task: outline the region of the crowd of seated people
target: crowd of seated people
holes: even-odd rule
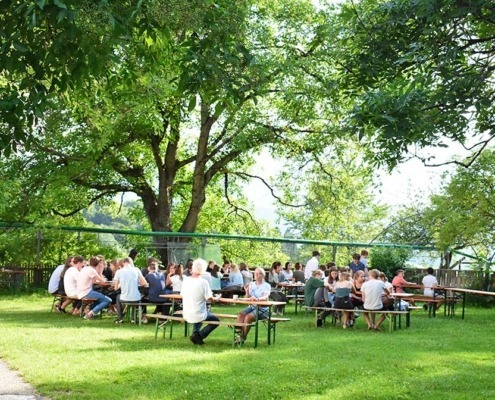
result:
[[[395,291],[400,293],[404,287],[415,284],[404,280],[404,270],[399,270],[392,283],[388,282],[386,275],[375,269],[368,271],[367,252],[359,256],[356,252],[348,268],[337,268],[334,263],[320,264],[313,270],[309,279],[304,280],[304,266],[299,261],[293,264],[288,260],[283,267],[281,261],[274,261],[268,273],[262,268],[257,268],[253,273],[244,261],[237,265],[227,260],[220,266],[213,260],[209,261],[200,276],[207,284],[209,290],[222,291],[222,282],[229,282],[223,289],[245,291],[247,297],[268,298],[274,301],[288,302],[287,294],[295,291],[294,285],[287,290],[285,286],[301,282],[305,305],[311,307],[336,308],[342,310],[343,329],[354,326],[354,309],[386,312],[393,309],[394,301],[387,295]],[[184,268],[181,264],[169,263],[164,274],[159,268],[160,261],[150,256],[146,261],[146,267],[141,270],[133,264],[138,253],[134,251],[127,257],[107,262],[103,256],[92,256],[87,260],[81,256],[71,256],[51,274],[48,292],[62,297],[55,305],[56,312],[78,315],[90,320],[107,308],[109,314],[116,314],[116,324],[124,321],[124,304],[138,303],[143,309],[141,322],[146,323],[147,308],[140,303],[153,303],[155,307],[154,314],[170,314],[170,307],[163,294],[181,293],[185,281],[198,273],[193,271],[193,260],[188,260]],[[437,282],[429,269],[424,281],[425,293],[432,296]],[[379,330],[384,317],[375,321],[374,313],[364,314],[369,330]],[[239,321],[252,321],[252,310],[245,309],[239,316]],[[326,310],[319,315],[317,326],[322,326],[323,319],[329,314]],[[284,306],[274,306],[273,315],[284,312]],[[245,340],[249,330],[245,329],[238,340]],[[319,261],[320,253],[315,251],[311,260]],[[137,311],[130,319],[136,321]],[[270,290],[266,297],[265,292],[269,286]]]

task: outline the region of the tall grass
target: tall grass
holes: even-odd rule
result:
[[[278,326],[276,345],[268,346],[266,342],[266,329],[260,328],[260,343],[257,349],[252,348],[253,331],[242,349],[231,349],[231,333],[224,327],[219,327],[206,341],[206,346],[195,346],[182,335],[182,329],[174,329],[174,339],[154,339],[153,326],[114,325],[113,318],[106,316],[101,320],[88,321],[66,315],[49,313],[51,298],[35,296],[0,297],[0,357],[16,370],[42,394],[54,399],[175,399],[194,398],[209,399],[447,399],[495,398],[492,382],[495,371],[495,353],[493,342],[495,323],[495,310],[468,308],[465,319],[439,317],[430,319],[422,310],[413,312],[411,328],[390,333],[367,331],[361,317],[354,329],[345,331],[330,325],[316,329],[312,316],[294,315],[292,306],[287,308],[292,321]],[[222,308],[221,312],[238,310]]]

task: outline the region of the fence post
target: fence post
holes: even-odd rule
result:
[[[40,255],[41,247],[42,233],[40,229],[37,230],[36,241],[37,239],[36,246],[36,265],[38,266],[40,263]]]

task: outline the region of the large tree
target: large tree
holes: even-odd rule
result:
[[[193,26],[201,21],[203,13],[216,5],[212,1],[196,0],[139,1],[115,0],[8,0],[0,2],[0,152],[7,155],[19,145],[24,147],[30,144],[31,134],[37,131],[52,98],[74,87],[84,87],[89,91],[92,78],[105,76],[119,58],[119,51],[136,32],[150,38],[166,41],[169,30],[178,24]]]
[[[367,145],[377,162],[393,166],[408,156],[415,156],[418,148],[433,146],[445,147],[451,140],[463,144],[471,151],[471,156],[462,163],[469,166],[495,136],[495,4],[490,0],[364,0],[343,3],[339,17],[341,30],[339,37],[341,53],[338,58],[341,91],[354,105],[345,121],[344,128],[356,134]],[[320,35],[322,43],[327,36],[323,28]],[[334,30],[334,21],[329,29]],[[423,160],[431,165],[432,160]]]
[[[316,154],[328,145],[329,136],[321,136],[328,121],[316,105],[321,98],[321,84],[310,72],[318,68],[317,60],[311,57],[313,26],[321,23],[310,2],[280,1],[267,3],[260,1],[238,3],[227,1],[209,2],[189,20],[191,12],[183,7],[166,18],[166,28],[154,27],[153,34],[143,29],[130,30],[114,49],[111,63],[107,63],[105,75],[94,75],[87,85],[76,85],[50,98],[27,152],[20,148],[4,167],[16,179],[22,178],[22,191],[31,206],[63,216],[72,215],[93,202],[124,192],[133,192],[140,198],[152,231],[194,232],[210,185],[223,184],[227,196],[236,179],[246,179],[246,168],[261,149],[266,146],[275,154],[291,149],[294,153]],[[9,217],[22,216],[22,212],[13,201]],[[98,31],[97,21],[88,21],[89,25]]]

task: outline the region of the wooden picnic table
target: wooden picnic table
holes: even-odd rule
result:
[[[456,293],[454,292],[462,293],[462,319],[464,319],[465,315],[466,294],[470,293],[471,294],[487,296],[495,296],[495,292],[492,292],[477,290],[461,288],[445,287],[440,287],[440,290],[444,290],[446,294],[449,292]],[[447,300],[447,296],[445,296],[446,298]]]

